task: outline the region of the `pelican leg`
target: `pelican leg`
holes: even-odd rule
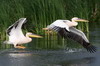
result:
[[[43,30],[50,30],[47,28],[43,28]]]
[[[20,49],[25,49],[27,47],[17,44],[17,45],[13,47]]]
[[[50,34],[54,32],[50,30],[49,30],[44,33]]]

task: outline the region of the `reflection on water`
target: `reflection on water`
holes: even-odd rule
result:
[[[24,50],[14,49],[10,49],[7,51],[5,51],[0,54],[0,66],[95,66],[93,65],[98,64],[97,66],[99,65],[99,62],[98,61],[100,60],[99,55],[100,57],[100,52],[93,53],[89,53],[85,51],[71,52],[63,50],[48,50],[50,51],[46,50],[28,50],[30,49]]]
[[[25,57],[32,55],[28,53],[9,53],[9,56],[16,58]]]

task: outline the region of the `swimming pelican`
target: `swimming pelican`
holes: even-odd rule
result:
[[[90,44],[89,40],[87,38],[83,32],[75,28],[76,27],[73,27],[78,25],[78,22],[88,22],[88,20],[82,19],[75,17],[70,20],[72,21],[68,20],[57,20],[53,22],[53,23],[48,26],[46,27],[48,28],[43,28],[43,30],[52,30],[56,31],[59,35],[65,38],[69,38],[77,42],[83,46],[85,48],[86,48],[87,51],[91,52],[95,52],[96,51],[96,47]]]
[[[4,41],[4,43],[9,44],[13,44],[15,48],[20,48],[24,49],[26,47],[20,45],[27,43],[28,43],[32,41],[32,38],[31,37],[41,38],[43,37],[35,34],[33,34],[30,32],[26,33],[26,36],[23,34],[22,29],[21,30],[23,24],[26,22],[26,18],[21,18],[17,21],[6,30],[8,31],[6,31],[9,37],[9,41]]]

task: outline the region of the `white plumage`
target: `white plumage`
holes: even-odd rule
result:
[[[23,24],[26,22],[26,18],[21,18],[17,21],[7,29],[7,33],[9,38],[9,41],[7,41],[4,43],[13,44],[15,48],[25,48],[25,47],[19,45],[23,44],[28,43],[32,41],[32,38],[29,37],[34,37],[41,38],[41,36],[30,33],[31,32],[26,33],[26,35],[23,34],[22,29],[21,29]]]
[[[57,20],[55,21],[47,27],[49,28],[50,27],[51,28],[55,26],[60,26],[62,28],[67,28],[65,29],[69,30],[69,28],[67,24],[64,23],[66,22],[70,22],[67,20]]]

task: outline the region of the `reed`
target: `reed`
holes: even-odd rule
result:
[[[44,27],[45,27],[50,24],[54,21],[58,19],[71,19],[73,17],[77,17],[87,19],[91,22],[100,21],[100,19],[97,18],[100,18],[100,8],[99,3],[100,5],[100,0],[91,0],[93,1],[89,0],[3,0],[1,1],[0,2],[0,27],[1,25],[0,32],[0,40],[3,40],[1,41],[8,39],[6,34],[5,32],[6,28],[12,24],[17,20],[22,17],[26,17],[28,20],[29,21],[25,24],[27,24],[24,28],[26,29],[24,30],[25,32],[30,31],[35,32],[35,33],[43,35],[47,35],[44,40],[50,40],[54,39],[55,40],[60,40],[56,38],[58,37],[55,37],[53,38],[46,34],[44,33],[46,32],[41,29]],[[41,46],[47,48],[52,48],[57,46],[61,46],[59,47],[66,45],[59,43],[62,45],[60,45],[56,42],[51,42],[47,41],[40,45],[38,43],[38,47]],[[81,31],[89,32],[89,25],[91,25],[91,23],[79,23],[79,26],[78,24],[77,28],[83,30]],[[51,45],[51,43],[55,43],[55,45]],[[29,27],[31,28],[26,28]],[[98,24],[97,22],[96,24]],[[63,43],[63,40],[62,41]]]

